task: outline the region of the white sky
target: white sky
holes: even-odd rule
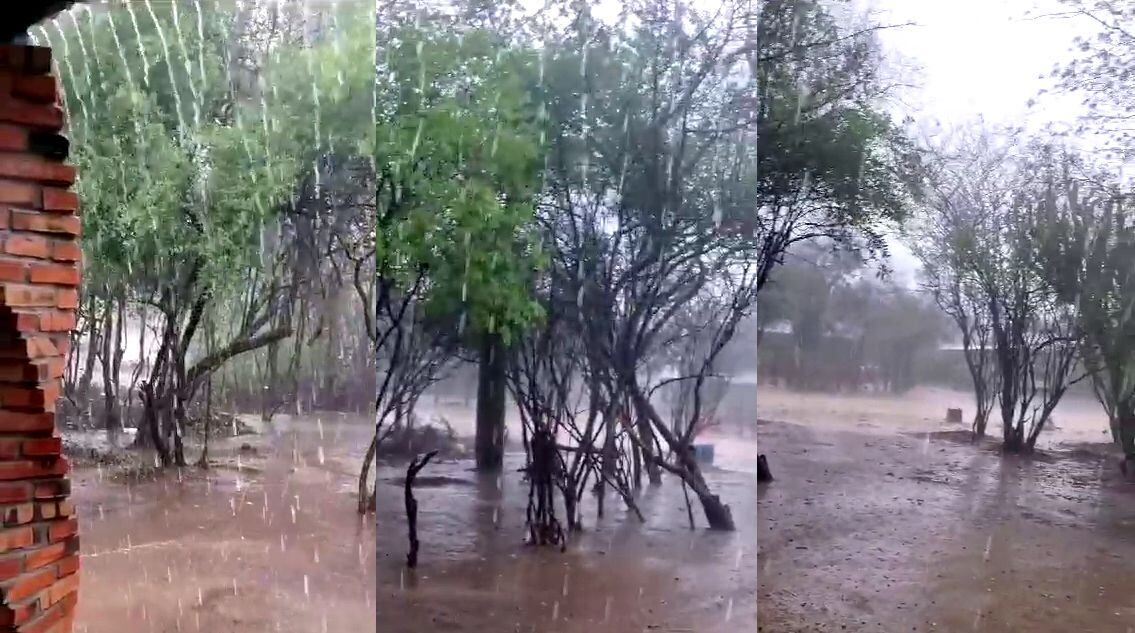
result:
[[[857,9],[873,12],[876,23],[914,25],[882,31],[880,36],[890,62],[905,86],[896,91],[889,107],[897,120],[912,116],[917,133],[932,133],[941,126],[947,128],[980,119],[990,124],[1023,125],[1032,130],[1051,125],[1065,129],[1074,125],[1081,111],[1078,99],[1065,95],[1040,95],[1041,90],[1052,86],[1049,76],[1055,65],[1067,59],[1075,35],[1092,33],[1091,24],[1081,18],[1054,15],[1066,10],[1058,0],[852,0]],[[892,241],[892,264],[897,282],[913,286],[916,263],[906,248]],[[591,4],[600,17],[614,17],[618,3],[614,0],[597,0]],[[529,8],[541,6],[541,0],[522,0]],[[1037,99],[1036,105],[1029,107],[1029,99]]]
[[[896,61],[909,60],[915,68],[912,78],[919,86],[902,97],[907,109],[947,122],[960,123],[980,115],[992,123],[1018,123],[1073,122],[1079,113],[1078,102],[1073,98],[1044,97],[1031,112],[1025,103],[1051,84],[1047,76],[1056,64],[1067,58],[1075,35],[1090,32],[1082,19],[1050,16],[1064,10],[1057,0],[868,0],[862,4],[875,8],[882,23],[894,24],[912,22],[916,25],[881,32],[882,43]]]
[[[880,24],[915,24],[882,32],[880,36],[890,61],[908,86],[896,92],[891,108],[897,118],[913,116],[916,130],[932,133],[940,125],[947,128],[980,119],[992,124],[1020,124],[1034,130],[1049,124],[1065,128],[1074,125],[1081,111],[1078,99],[1065,95],[1040,95],[1041,90],[1053,86],[1049,75],[1055,65],[1068,57],[1075,35],[1090,33],[1090,25],[1080,19],[1052,16],[1064,10],[1057,0],[859,0],[859,8],[872,10]],[[897,282],[913,285],[916,261],[901,244],[892,244],[892,262]],[[1034,107],[1027,106],[1030,99],[1038,98]]]

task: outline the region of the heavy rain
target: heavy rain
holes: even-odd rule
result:
[[[368,2],[296,2],[208,0],[79,3],[28,29],[27,43],[51,48],[82,209],[82,285],[57,414],[82,536],[82,586],[73,627],[76,632],[138,631],[351,632],[375,629],[375,526],[359,512],[357,479],[372,435],[376,367],[373,354],[374,218],[373,190],[374,6]]]
[[[762,108],[781,113],[772,133],[761,133],[762,182],[769,182],[780,208],[800,208],[805,226],[835,222],[840,229],[816,231],[788,247],[758,301],[758,437],[773,479],[759,485],[759,631],[782,633],[823,631],[1132,632],[1135,498],[1135,213],[1124,168],[1130,157],[1135,14],[1130,4],[1071,0],[1000,2],[825,2],[769,0],[762,15],[762,50],[783,60],[764,80]]]
[[[756,618],[756,527],[755,355],[731,343],[752,311],[774,254],[763,250],[748,215],[756,203],[758,26],[754,3],[553,2],[544,3],[384,2],[379,9],[376,116],[380,374],[375,498],[378,526],[378,615],[381,631],[623,632],[648,630],[722,632],[753,630]]]
[[[1135,509],[1135,214],[1131,193],[1135,8],[1104,0],[417,0],[123,0],[49,3],[0,49],[0,485],[0,631],[351,633],[355,632],[693,633],[1135,631]]]

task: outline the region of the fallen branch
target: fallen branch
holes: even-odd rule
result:
[[[434,450],[428,453],[419,461],[418,457],[414,457],[408,466],[404,487],[405,505],[407,515],[410,547],[407,557],[407,567],[412,569],[416,567],[417,563],[419,547],[419,541],[417,537],[417,502],[413,495],[413,482],[417,475],[439,451]]]

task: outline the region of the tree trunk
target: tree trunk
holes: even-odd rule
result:
[[[477,470],[481,472],[499,472],[503,466],[506,397],[507,393],[507,362],[504,345],[498,335],[486,335],[483,340],[479,370],[476,416],[476,429],[475,446]]]
[[[211,373],[206,380],[206,401],[203,442],[202,452],[197,465],[203,469],[208,469],[208,453],[211,428],[212,410],[212,402]]]
[[[1128,481],[1135,482],[1135,410],[1130,410],[1118,414],[1117,426],[1120,445],[1125,455],[1120,465],[1123,473]]]
[[[661,469],[654,458],[655,437],[648,420],[639,417],[637,424],[639,434],[642,441],[641,445],[646,471],[650,485],[660,485],[662,481]]]
[[[111,446],[117,446],[119,432],[121,427],[120,414],[120,406],[118,390],[118,376],[116,359],[120,359],[120,344],[122,311],[118,310],[118,320],[112,314],[116,303],[108,302],[106,306],[106,314],[103,322],[102,347],[100,358],[103,377],[103,422],[108,441]]]
[[[145,429],[140,429],[137,435],[136,446],[153,448],[158,452],[162,465],[168,465],[171,461],[169,450],[162,433],[160,421],[159,403],[156,402],[153,387],[147,381],[141,385],[143,405],[143,412]]]
[[[266,351],[267,356],[266,361],[267,368],[265,380],[261,390],[261,420],[266,423],[271,421],[275,410],[275,398],[279,380],[278,373],[278,361],[279,341],[274,341],[268,344]]]
[[[988,420],[988,412],[983,410],[979,407],[978,411],[975,414],[972,426],[973,434],[978,438],[984,437],[987,428]]]
[[[87,335],[87,353],[83,372],[80,379],[76,396],[85,404],[89,397],[98,346],[98,334],[101,323],[96,317],[95,306],[95,300],[92,296],[88,309],[89,317]]]
[[[678,460],[678,468],[673,469],[690,487],[698,497],[710,528],[714,530],[729,531],[735,530],[735,526],[729,506],[723,503],[719,497],[711,492],[702,474],[694,454],[693,447],[684,443],[669,430],[639,386],[632,380],[626,380],[637,414],[651,420],[656,432],[665,440]]]
[[[407,557],[407,568],[415,568],[418,560],[419,542],[417,536],[417,515],[418,505],[413,493],[413,483],[419,471],[426,466],[431,459],[436,455],[438,451],[432,451],[424,456],[420,462],[416,456],[408,466],[404,486],[404,497],[407,519],[410,548]]]
[[[736,529],[730,507],[722,502],[719,496],[712,493],[705,482],[698,465],[691,454],[684,461],[685,469],[690,476],[683,478],[698,497],[703,509],[710,530],[725,531],[732,531]]]
[[[368,483],[369,474],[372,464],[375,460],[376,456],[378,436],[376,429],[366,453],[358,481],[358,514],[365,514],[369,511],[376,510],[376,496],[370,494]],[[374,505],[370,502],[374,499]]]

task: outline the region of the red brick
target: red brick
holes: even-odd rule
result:
[[[79,570],[81,565],[79,555],[73,554],[59,561],[58,568],[58,575],[62,577],[73,573]]]
[[[21,262],[0,260],[0,281],[15,282],[23,282],[27,280],[27,268],[25,264]]]
[[[44,603],[45,608],[55,604],[59,602],[69,595],[76,594],[79,588],[79,578],[77,574],[72,574],[68,576],[62,577],[45,592],[42,598]],[[65,629],[70,633],[71,629]],[[51,629],[54,630],[64,630],[62,629]]]
[[[0,154],[0,176],[10,178],[30,180],[53,184],[70,186],[75,181],[75,170],[74,166],[63,163],[52,161],[36,156],[21,154]],[[0,101],[0,121],[4,120],[8,108]]]
[[[74,617],[73,607],[60,603],[20,627],[20,633],[62,633],[66,631],[71,631],[70,627]]]
[[[43,548],[29,552],[24,556],[26,569],[30,571],[44,566],[63,558],[66,554],[66,545],[63,543],[55,543]]]
[[[59,475],[65,474],[68,465],[66,460],[63,457],[47,460],[25,460],[5,462],[0,462],[0,480],[16,480]]]
[[[24,340],[26,344],[26,354],[28,358],[33,359],[48,357],[54,357],[66,354],[49,336],[26,336]]]
[[[7,587],[0,587],[0,591],[3,595],[5,602],[9,603],[18,602],[30,597],[54,583],[57,578],[55,569],[45,569],[26,574],[9,583]]]
[[[46,502],[41,502],[37,504],[37,520],[47,520],[55,518],[57,515],[57,504],[53,501]]]
[[[10,307],[55,307],[58,302],[58,290],[51,287],[11,283],[0,286],[0,301]]]
[[[44,360],[41,365],[37,362],[37,366],[42,366],[43,368],[40,378],[41,381],[52,380],[58,380],[62,378],[66,369],[66,358],[61,356]]]
[[[78,521],[74,517],[65,521],[58,521],[50,524],[49,533],[49,540],[53,543],[63,540],[77,533],[78,527]]]
[[[0,122],[12,123],[49,131],[58,131],[63,127],[64,119],[62,109],[56,105],[37,104],[7,98],[0,100]],[[70,184],[69,180],[66,184]]]
[[[22,74],[26,66],[26,61],[30,47],[18,44],[4,44],[0,46],[0,68],[11,70],[15,70]]]
[[[38,600],[30,600],[23,603],[15,605],[0,605],[0,625],[5,627],[19,625],[30,619],[38,611]]]
[[[26,75],[45,75],[52,72],[52,49],[48,46],[27,46],[27,59],[24,68]]]
[[[49,187],[45,187],[42,192],[42,206],[45,211],[58,212],[78,212],[79,208],[79,199],[76,192],[65,189]]]
[[[59,516],[64,517],[71,517],[74,513],[74,502],[69,499],[65,499],[58,502],[57,507]]]
[[[20,456],[21,446],[24,440],[17,438],[4,438],[0,440],[0,460],[17,460]]]
[[[70,265],[48,264],[34,264],[30,266],[30,278],[31,283],[35,283],[50,284],[68,286],[78,286],[80,279],[79,271],[77,267]]]
[[[0,381],[5,382],[17,383],[26,382],[37,382],[41,379],[41,375],[45,375],[48,369],[46,364],[40,365],[33,364],[21,359],[0,359]],[[5,440],[0,440],[1,445]],[[2,451],[0,451],[0,456],[2,456]]]
[[[40,329],[40,322],[39,313],[25,310],[20,311],[15,313],[15,328],[18,332],[25,333],[38,333]]]
[[[45,233],[60,233],[75,236],[79,234],[81,229],[81,222],[79,218],[73,215],[60,215],[48,214],[36,211],[27,211],[13,210],[11,214],[10,225],[15,230]]]
[[[65,479],[59,479],[52,481],[40,482],[35,485],[34,496],[37,499],[46,499],[64,497],[70,494],[71,486],[69,481]]]
[[[42,104],[54,104],[56,100],[56,79],[50,75],[24,75],[15,77],[12,86],[12,94],[32,102]]]
[[[6,552],[11,550],[30,546],[33,542],[34,536],[32,528],[27,526],[23,526],[15,528],[0,530],[0,553]]]
[[[74,603],[70,606],[59,607],[64,613],[62,618],[43,633],[73,633],[74,629],[74,624],[76,617],[76,613],[74,609]],[[77,603],[77,591],[66,596],[65,601],[74,597]]]
[[[15,433],[46,432],[55,430],[54,415],[49,413],[31,413],[0,410],[0,432]],[[6,501],[4,495],[0,491],[0,502]]]
[[[5,503],[25,501],[32,499],[32,487],[29,483],[23,482],[4,482],[0,484],[0,503]]]
[[[25,503],[7,507],[3,511],[4,525],[8,527],[30,523],[34,515],[34,505],[31,503]]]
[[[47,368],[27,361],[26,359],[12,358],[0,359],[0,382],[16,383],[39,382],[42,376],[46,376]]]
[[[45,332],[69,332],[75,329],[77,320],[74,312],[68,311],[51,311],[40,314],[40,329]]]
[[[68,310],[76,309],[78,305],[78,292],[73,288],[61,288],[56,291],[56,301],[55,306],[61,309]]]
[[[32,235],[12,234],[6,239],[4,245],[4,251],[11,255],[30,257],[45,259],[51,256],[52,250],[49,241],[42,236]]]
[[[53,456],[61,454],[62,446],[62,440],[57,436],[52,438],[46,438],[28,439],[22,441],[22,451],[24,455],[31,456]]]
[[[51,257],[58,261],[65,261],[78,262],[82,255],[81,250],[77,242],[71,241],[56,241],[52,249]]]
[[[11,554],[0,557],[0,582],[10,579],[18,575],[23,571],[24,565],[24,557],[20,554]]]
[[[12,180],[0,180],[0,204],[9,204],[27,207],[39,207],[42,203],[41,190],[40,186],[32,183],[11,181]]]
[[[28,144],[28,134],[26,129],[16,126],[5,124],[0,124],[0,151],[9,151],[22,152],[27,150]]]

